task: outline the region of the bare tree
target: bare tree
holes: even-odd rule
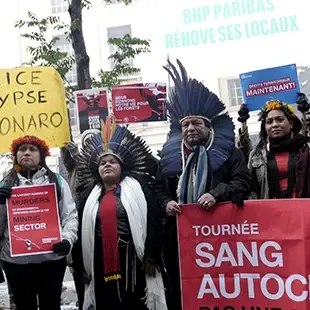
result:
[[[92,81],[91,79],[89,65],[90,59],[87,53],[85,42],[83,34],[83,30],[82,11],[84,6],[90,5],[89,1],[85,2],[81,0],[71,0],[68,11],[70,15],[71,21],[70,30],[71,28],[71,34],[72,44],[74,51],[76,63],[77,73],[77,79],[78,89],[87,89],[91,88]]]

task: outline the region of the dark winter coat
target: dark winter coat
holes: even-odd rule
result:
[[[212,173],[211,170],[208,179],[208,184],[205,192],[210,194],[215,198],[217,203],[227,201],[231,201],[233,196],[237,194],[244,194],[245,198],[250,193],[251,189],[251,177],[246,165],[244,157],[240,150],[235,148],[232,153],[231,157],[217,170]],[[167,203],[172,200],[178,201],[176,192],[179,180],[179,176],[167,178],[163,177],[159,168],[154,186],[156,194],[163,211],[164,211]]]

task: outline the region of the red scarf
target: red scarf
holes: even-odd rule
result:
[[[114,191],[108,191],[104,196],[101,202],[100,207],[101,230],[102,234],[103,263],[104,265],[104,278],[106,282],[113,280],[117,280],[121,278],[120,272],[120,268],[118,250],[118,233],[117,220],[116,207],[117,203]]]

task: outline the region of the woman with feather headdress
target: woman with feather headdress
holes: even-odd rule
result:
[[[156,183],[156,191],[166,218],[164,242],[164,256],[165,264],[172,287],[172,292],[169,296],[168,307],[175,310],[181,310],[180,276],[178,262],[178,252],[176,222],[175,215],[182,212],[179,204],[199,203],[201,208],[208,210],[218,203],[231,200],[249,193],[251,188],[251,180],[242,153],[235,146],[235,138],[233,121],[225,111],[225,106],[214,93],[210,92],[204,85],[195,79],[189,79],[183,65],[177,61],[181,74],[169,60],[170,69],[166,68],[174,83],[174,88],[170,91],[170,95],[166,103],[171,121],[170,134],[160,153],[159,171]]]
[[[92,309],[145,310],[167,310],[163,282],[159,267],[161,259],[161,220],[159,208],[150,190],[150,186],[157,162],[142,139],[133,135],[126,127],[116,126],[113,119],[108,118],[105,124],[102,124],[103,131],[101,135],[92,136],[87,141],[79,156],[79,168],[78,172],[79,184],[79,203],[82,208],[78,208],[80,220],[79,239],[73,251],[73,266],[83,277],[85,284],[85,292],[83,309],[88,310]]]

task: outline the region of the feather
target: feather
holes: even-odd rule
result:
[[[107,128],[106,128],[104,120],[101,120],[101,129],[102,141],[106,141],[106,132]]]
[[[199,81],[195,79],[188,78],[187,71],[181,62],[177,59],[177,64],[180,70],[180,74],[174,65],[168,59],[168,66],[164,67],[173,81],[174,85],[169,92],[169,96],[166,102],[166,106],[171,123],[169,137],[159,154],[160,159],[160,166],[163,176],[172,176],[179,175],[182,171],[182,139],[180,122],[184,117],[191,116],[200,116],[209,119],[211,127],[214,133],[214,139],[212,144],[208,150],[209,159],[212,170],[217,170],[229,157],[233,149],[235,144],[234,125],[232,119],[225,112],[225,104],[219,99],[217,95],[213,93]]]
[[[105,146],[107,146],[113,135],[116,128],[116,125],[114,117],[112,117],[108,116],[105,121],[101,120],[102,136],[103,141]]]
[[[116,126],[113,119],[105,123],[103,127],[102,135],[91,136],[86,142],[85,148],[82,149],[78,158],[79,169],[78,170],[78,180],[81,185],[82,190],[88,190],[92,186],[97,175],[99,162],[103,155],[107,153],[112,153],[122,161],[122,172],[123,176],[142,177],[150,178],[155,176],[157,161],[153,156],[150,149],[143,139],[131,133],[126,127]]]
[[[171,120],[175,122],[178,122],[186,116],[197,115],[203,116],[209,119],[221,113],[225,110],[225,105],[219,98],[200,82],[195,79],[189,79],[186,69],[178,59],[177,61],[181,74],[179,74],[175,66],[168,60],[169,67],[164,67],[174,82],[174,86],[170,93],[169,97],[166,104]]]
[[[234,123],[227,113],[215,117],[212,121],[212,127],[214,131],[214,141],[211,147],[208,152],[211,169],[214,171],[218,170],[229,157],[230,157],[235,145]]]
[[[160,161],[160,165],[161,173],[166,177],[170,177],[180,175],[182,171],[182,164],[181,151],[182,139],[179,122],[175,124],[171,123],[170,127],[170,131],[169,138],[163,146],[163,150],[159,153]]]

